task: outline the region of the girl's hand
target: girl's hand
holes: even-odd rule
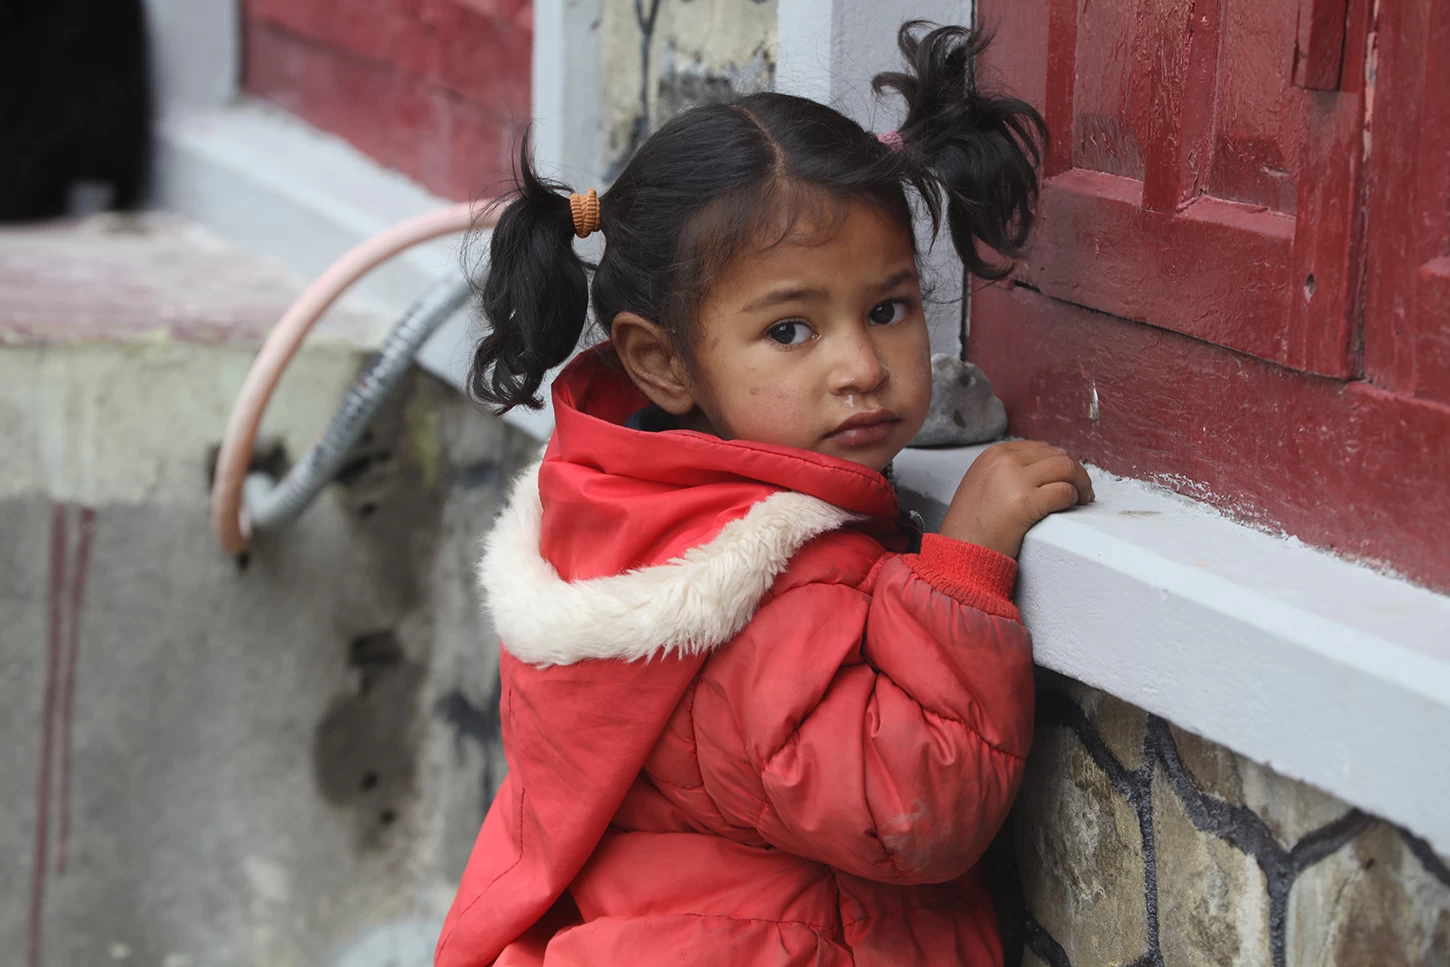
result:
[[[941,535],[981,546],[1015,558],[1027,531],[1046,516],[1095,499],[1091,481],[1083,466],[1063,449],[1041,442],[1015,441],[992,446],[981,454],[966,473],[953,498],[941,528]]]

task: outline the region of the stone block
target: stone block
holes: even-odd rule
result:
[[[944,446],[967,446],[1001,438],[1007,432],[1007,417],[1004,405],[993,393],[990,382],[976,366],[947,353],[938,353],[932,356],[932,399],[926,422],[910,444],[919,447]]]
[[[1306,835],[1340,818],[1351,808],[1340,800],[1304,783],[1283,776],[1264,765],[1236,756],[1239,774],[1242,778],[1243,803],[1261,817],[1279,842],[1287,848],[1291,847]]]
[[[1269,906],[1266,879],[1254,859],[1218,837],[1197,830],[1161,770],[1152,781],[1152,801],[1161,951],[1165,967],[1218,967],[1227,963],[1245,967],[1267,967],[1271,964],[1269,938]]]
[[[1240,758],[1229,750],[1170,724],[1169,729],[1180,758],[1196,785],[1204,791],[1235,805],[1243,804],[1243,778],[1240,771]]]
[[[1141,836],[1136,815],[1070,730],[1059,727],[1040,728],[1014,815],[1017,852],[1027,908],[1049,934],[1073,954],[1076,964],[1129,963],[1148,947]]]
[[[1099,737],[1126,770],[1137,770],[1142,764],[1148,717],[1146,712],[1107,693],[1060,676],[1054,675],[1043,682],[1067,693],[1083,711]]]
[[[1446,865],[1414,856],[1404,835],[1392,825],[1379,823],[1358,837],[1353,843],[1302,872],[1290,892],[1287,939],[1288,963],[1333,967],[1445,967],[1450,964],[1450,876],[1438,877]]]

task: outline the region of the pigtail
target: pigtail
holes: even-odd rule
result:
[[[548,370],[566,361],[577,345],[588,315],[588,286],[584,262],[573,252],[575,230],[567,186],[541,178],[533,168],[529,138],[526,132],[521,145],[518,185],[514,199],[503,211],[492,233],[489,261],[480,294],[481,307],[490,329],[477,346],[468,380],[472,395],[503,413],[519,405],[536,409],[543,404],[537,393]]]
[[[895,90],[907,103],[907,117],[899,129],[906,163],[915,170],[910,177],[930,216],[934,233],[940,229],[944,209],[952,242],[969,271],[982,278],[997,279],[1010,274],[1012,263],[994,264],[978,254],[978,240],[1009,260],[1021,258],[1031,230],[1039,185],[1037,168],[1046,150],[1049,135],[1043,118],[1031,105],[1014,97],[979,92],[975,76],[975,61],[990,42],[990,36],[957,26],[933,26],[923,20],[904,23],[897,39],[908,70],[878,74],[873,80],[874,91]]]

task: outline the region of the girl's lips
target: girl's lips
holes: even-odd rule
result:
[[[848,425],[828,435],[828,439],[847,447],[869,446],[886,440],[894,431],[900,420],[893,416],[884,416],[870,422],[848,421]]]

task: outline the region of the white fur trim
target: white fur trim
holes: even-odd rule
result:
[[[539,666],[570,664],[589,659],[637,660],[673,653],[688,655],[708,651],[730,640],[748,623],[765,593],[802,545],[859,517],[812,496],[789,491],[776,493],[755,504],[744,517],[726,524],[716,538],[664,564],[591,580],[565,582],[540,552],[541,509],[537,464],[518,477],[507,506],[487,539],[478,575],[488,609],[507,650],[522,661]]]

